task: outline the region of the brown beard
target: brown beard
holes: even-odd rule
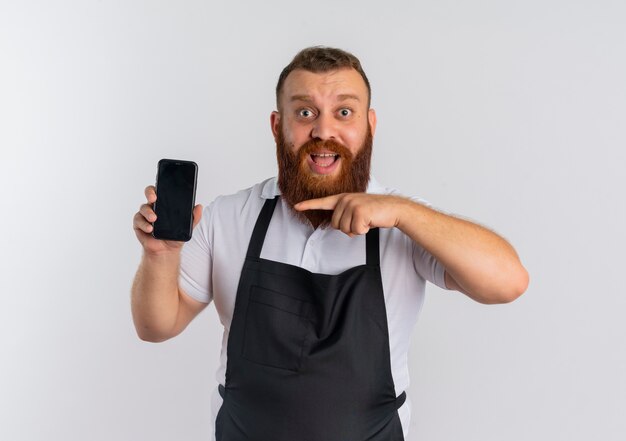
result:
[[[301,146],[296,153],[292,151],[292,147],[286,144],[283,134],[282,125],[279,123],[277,139],[278,185],[284,199],[296,217],[303,222],[310,222],[313,228],[329,226],[333,214],[333,210],[309,210],[301,212],[294,210],[293,206],[302,201],[343,193],[362,192],[366,191],[370,176],[370,168],[373,139],[369,122],[366,138],[355,156],[344,145],[332,140],[312,139]],[[318,152],[323,150],[337,153],[341,159],[340,169],[336,176],[319,175],[312,172],[307,163],[307,157],[313,152]]]

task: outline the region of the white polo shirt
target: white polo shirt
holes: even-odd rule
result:
[[[213,301],[224,329],[220,364],[216,376],[218,384],[224,384],[227,359],[227,344],[241,270],[255,223],[265,200],[280,194],[276,178],[271,178],[250,188],[229,196],[220,196],[204,209],[201,220],[194,230],[192,238],[182,249],[179,284],[184,292],[198,301],[207,303]],[[389,334],[390,360],[396,395],[399,395],[409,387],[408,351],[412,332],[424,300],[425,284],[427,280],[445,289],[444,268],[434,257],[396,228],[380,229],[380,262]],[[269,226],[261,254],[262,258],[302,267],[312,272],[333,275],[365,263],[365,236],[350,237],[340,231],[331,228],[314,230],[311,226],[296,219],[287,205],[280,198]],[[406,440],[410,423],[411,402],[409,395],[398,411]],[[395,190],[381,186],[372,177],[366,192],[378,194],[399,194]],[[212,396],[212,414],[214,422],[222,402],[216,383]],[[425,200],[412,198],[416,202],[429,205]]]

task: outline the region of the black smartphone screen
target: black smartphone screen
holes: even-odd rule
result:
[[[191,240],[193,220],[192,212],[194,207],[197,175],[197,163],[190,161],[163,159],[158,164],[156,187],[157,199],[153,207],[157,217],[153,225],[152,235],[158,239],[180,241],[186,241]]]

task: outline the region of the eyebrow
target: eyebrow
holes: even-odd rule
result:
[[[308,95],[294,95],[290,98],[290,102],[299,101],[301,101],[310,102],[314,100]],[[360,101],[359,97],[357,95],[351,94],[341,94],[336,97],[338,97],[338,101],[344,101],[352,99],[353,100]]]

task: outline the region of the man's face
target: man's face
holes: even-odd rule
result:
[[[280,126],[283,131],[282,136],[287,146],[295,153],[307,142],[313,139],[332,140],[344,146],[354,155],[359,151],[368,132],[368,121],[373,137],[376,126],[376,117],[373,109],[368,109],[368,91],[362,76],[351,67],[337,70],[321,73],[315,73],[299,69],[292,71],[285,80],[279,101],[280,112],[273,112],[271,118],[272,129],[275,139],[278,138]],[[321,151],[307,159],[308,168],[313,175],[324,176],[337,175],[341,167],[341,157],[334,158],[318,156],[332,152]]]
[[[368,92],[362,77],[354,69],[341,69],[324,73],[314,73],[302,70],[296,70],[290,73],[286,80],[279,100],[280,112],[273,112],[271,117],[272,129],[276,140],[279,170],[279,185],[286,201],[291,206],[303,200],[345,192],[364,192],[368,183],[372,140],[376,124],[375,112],[368,108]],[[333,212],[312,213],[307,211],[304,215],[315,226],[326,224]]]

